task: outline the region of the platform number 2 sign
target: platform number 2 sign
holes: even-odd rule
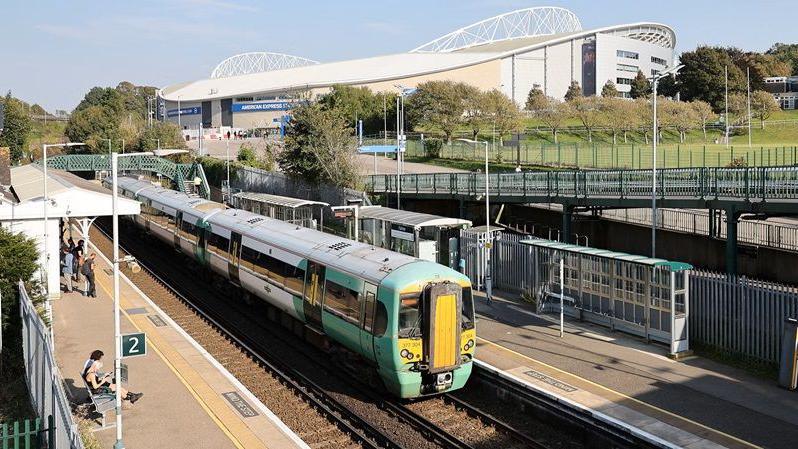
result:
[[[122,335],[122,357],[133,357],[146,355],[146,335],[143,333],[137,333],[131,334]]]

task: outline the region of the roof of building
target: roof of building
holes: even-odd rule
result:
[[[541,239],[528,239],[526,240],[521,240],[520,243],[533,246],[540,247],[605,258],[629,262],[656,267],[666,267],[672,271],[679,271],[693,269],[692,265],[684,262],[678,262],[638,255],[633,255],[625,253],[564,243],[556,241]]]
[[[314,205],[325,206],[329,206],[329,204],[324,202],[315,201],[283,196],[269,194],[256,192],[240,192],[233,195],[234,197],[268,204],[272,205],[281,206],[293,209],[304,206],[310,206]]]
[[[49,217],[90,217],[112,215],[111,193],[98,183],[81,178],[71,173],[50,169],[47,178],[47,195],[50,201],[48,212]],[[13,219],[35,219],[43,217],[44,179],[43,168],[36,163],[11,168],[11,188],[15,194],[15,198],[4,195],[5,200],[0,201],[0,220]],[[140,202],[125,198],[119,198],[118,209],[120,215],[131,215],[140,213]]]
[[[464,226],[471,227],[472,221],[460,219],[402,210],[378,206],[361,206],[358,211],[359,219],[377,219],[401,225],[410,226],[416,228],[432,226]]]
[[[583,31],[579,20],[573,13],[563,8],[549,7],[535,7],[505,13],[456,30],[406,53],[335,62],[321,63],[287,55],[278,55],[284,58],[292,58],[290,62],[271,63],[257,62],[261,60],[272,61],[272,53],[258,53],[238,55],[223,61],[224,71],[217,67],[212,78],[172,85],[160,90],[160,97],[170,101],[197,101],[248,95],[328,87],[337,84],[363,84],[387,81],[442,72],[479,64],[562,42],[599,33],[626,37],[673,49],[676,43],[675,33],[669,26],[656,23],[635,23]]]

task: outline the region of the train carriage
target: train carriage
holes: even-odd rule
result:
[[[135,223],[240,287],[304,324],[309,331],[322,334],[368,362],[367,369],[376,371],[389,392],[403,398],[412,398],[461,388],[470,376],[476,336],[471,286],[467,276],[444,266],[237,209],[228,209],[224,205],[155,186],[148,182],[122,176],[118,181],[121,194],[142,202],[142,214],[134,219]]]

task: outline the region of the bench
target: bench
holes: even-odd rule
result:
[[[94,407],[96,412],[102,416],[101,421],[101,427],[94,430],[103,430],[115,427],[115,423],[110,425],[106,425],[106,414],[107,412],[115,409],[115,394],[109,393],[92,394],[91,389],[85,378],[81,374],[80,378],[82,379],[84,387],[86,388],[89,395],[90,400]]]

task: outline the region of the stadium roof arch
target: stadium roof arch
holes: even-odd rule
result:
[[[598,34],[606,34],[638,40],[673,50],[676,45],[675,31],[667,25],[650,22],[644,22],[604,27],[590,30],[583,30],[578,18],[571,12],[562,8],[545,7],[523,9],[493,17],[459,29],[405,53],[326,63],[318,63],[308,59],[274,53],[252,53],[234,56],[219,64],[210,78],[171,85],[160,90],[160,96],[169,101],[200,101],[262,93],[276,93],[329,87],[336,84],[356,85],[397,80],[410,77],[421,76],[463,68],[565,42]],[[272,55],[262,57],[244,55]]]
[[[421,52],[442,53],[455,51],[489,43],[521,38],[577,32],[582,30],[581,22],[577,16],[569,10],[559,7],[534,7],[518,10],[498,15],[459,29],[411,50],[411,52]]]
[[[242,75],[299,67],[310,65],[318,64],[318,61],[296,56],[272,52],[249,52],[232,56],[224,60],[217,65],[211,73],[210,78],[223,78]]]

